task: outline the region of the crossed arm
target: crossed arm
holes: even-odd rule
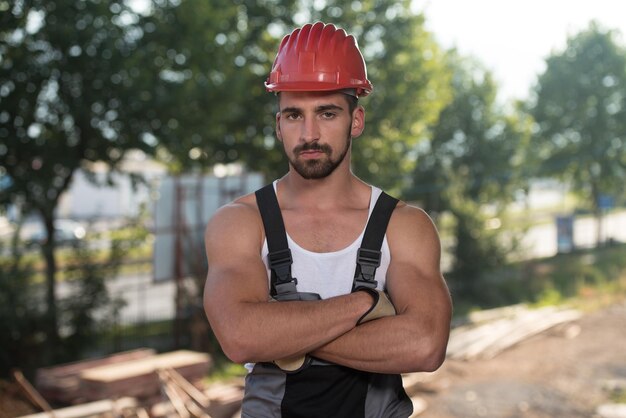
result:
[[[207,227],[205,238],[209,266],[204,301],[207,317],[226,355],[232,360],[238,363],[268,361],[310,353],[316,357],[363,370],[391,373],[436,369],[443,360],[448,336],[451,306],[448,293],[439,270],[439,242],[432,224],[423,212],[406,206],[396,209],[388,230],[388,237],[393,257],[388,271],[387,288],[398,313],[395,317],[382,318],[356,327],[356,322],[371,306],[373,298],[363,291],[318,301],[304,301],[269,303],[267,274],[260,255],[264,237],[262,223],[255,205],[240,201],[224,208],[216,214]],[[407,223],[415,225],[407,231]]]

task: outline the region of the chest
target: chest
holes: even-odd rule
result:
[[[284,210],[282,213],[287,233],[301,247],[309,251],[321,253],[338,251],[348,246],[355,241],[364,229],[368,218],[368,208],[361,209],[351,209],[338,212],[308,212],[292,210]]]

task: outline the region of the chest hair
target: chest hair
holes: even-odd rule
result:
[[[331,252],[341,250],[354,242],[363,230],[367,221],[368,208],[361,209],[348,209],[340,211],[322,212],[287,210],[283,211],[283,216],[287,232],[296,243],[307,250],[315,252]]]

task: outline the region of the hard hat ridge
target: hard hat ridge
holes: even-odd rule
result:
[[[357,96],[365,96],[371,92],[372,86],[367,77],[365,62],[358,48],[356,40],[352,35],[348,35],[343,29],[338,29],[335,25],[316,22],[296,29],[282,40],[270,74],[265,84],[267,90],[272,92],[289,91],[328,91],[348,89],[355,89]]]

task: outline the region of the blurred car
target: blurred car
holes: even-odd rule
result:
[[[55,233],[55,240],[57,245],[61,246],[72,245],[84,239],[86,235],[86,230],[80,223],[69,219],[58,219],[54,221]],[[41,223],[38,223],[34,225],[26,225],[23,227],[21,240],[29,247],[46,244],[47,239],[47,232]]]

